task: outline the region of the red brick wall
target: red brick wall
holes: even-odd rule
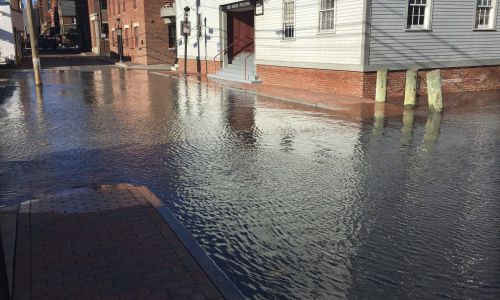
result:
[[[290,87],[319,91],[330,92],[347,95],[357,96],[361,97],[363,94],[363,87],[364,77],[362,72],[314,69],[298,68],[264,65],[257,65],[257,73],[261,81],[266,84]]]
[[[175,55],[174,50],[168,48],[168,34],[167,25],[160,16],[161,1],[155,0],[108,0],[109,25],[110,31],[110,37],[113,33],[111,28],[116,28],[117,23],[115,18],[120,18],[120,26],[122,29],[124,39],[125,39],[125,25],[129,25],[128,34],[128,44],[124,41],[124,55],[129,58],[134,62],[140,64],[173,64],[175,60]],[[139,23],[137,39],[137,48],[135,45],[134,28],[133,23]],[[118,52],[117,42],[110,44],[110,51],[117,55]]]
[[[483,66],[479,67],[446,68],[441,70],[443,89],[443,93],[453,93],[473,91],[483,91],[500,89],[500,66]],[[402,101],[404,97],[404,92],[406,73],[405,71],[390,71],[388,77],[388,82],[387,87],[389,100]],[[363,96],[367,98],[375,98],[376,72],[369,72],[364,74],[364,89]],[[431,70],[422,70],[418,72],[418,77],[420,84],[416,93],[421,96],[427,95],[426,74]]]
[[[187,70],[188,74],[193,74],[197,73],[197,63],[195,59],[188,59]],[[221,67],[221,63],[220,62],[216,62],[209,60],[208,63],[208,74],[213,74]],[[207,61],[203,60],[201,60],[201,74],[203,75],[207,75],[207,69],[206,71]],[[183,74],[184,70],[184,59],[180,58],[178,63],[179,65],[178,72]]]

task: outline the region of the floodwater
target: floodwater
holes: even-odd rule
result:
[[[30,73],[18,73],[0,101],[0,202],[5,205],[12,205],[36,196],[43,192],[102,183],[127,182],[147,186],[163,200],[215,261],[248,297],[258,299],[290,298],[367,299],[445,298],[462,299],[500,299],[500,101],[481,102],[464,112],[449,112],[440,117],[406,112],[404,116],[384,118],[384,107],[380,106],[367,118],[342,119],[332,113],[285,103],[236,91],[168,78],[142,71],[104,69],[91,71],[44,71],[44,91],[35,91]]]

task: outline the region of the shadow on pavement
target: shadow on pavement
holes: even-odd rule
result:
[[[52,68],[69,67],[92,66],[115,65],[116,59],[105,56],[98,56],[91,53],[82,53],[74,49],[57,49],[55,50],[40,50],[40,62],[43,69]],[[26,56],[19,66],[19,69],[33,69],[31,56]]]

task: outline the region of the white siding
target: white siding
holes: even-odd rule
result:
[[[0,64],[6,62],[10,60],[15,60],[15,54],[16,54],[15,50],[13,30],[12,22],[11,18],[11,14],[10,3],[5,4],[0,6],[0,10],[2,13],[0,16]]]
[[[405,24],[406,0],[372,0],[371,21],[371,28],[369,58],[370,70],[382,65],[394,69],[401,69],[409,67],[437,67],[470,66],[500,63],[500,31],[473,31],[473,25],[476,0],[434,0],[432,16],[431,31],[421,31],[417,32],[405,31]],[[499,17],[498,4],[497,6],[497,21]],[[499,29],[498,21],[495,28]]]
[[[264,64],[332,69],[361,69],[363,0],[337,0],[336,25],[335,33],[318,34],[319,22],[319,0],[296,0],[296,20],[295,39],[283,41],[281,32],[282,26],[282,0],[269,0],[264,3],[264,15],[255,17],[256,38],[255,42],[256,64]],[[214,29],[207,46],[209,61],[217,54],[217,43],[223,44],[223,34],[221,34],[219,16],[219,5],[238,1],[232,0],[213,0],[207,1],[201,0],[200,12],[202,13],[202,18],[207,17],[207,26]],[[183,7],[188,5],[192,8],[190,19],[194,25],[195,17],[195,0],[177,1],[177,17],[178,23],[183,17]],[[188,58],[195,58],[198,50],[194,47],[196,36],[194,30],[188,42]],[[201,38],[201,58],[205,58],[204,37]],[[179,57],[184,57],[184,44],[178,49]],[[178,25],[179,37],[182,37],[180,25]]]
[[[293,63],[304,65],[309,64],[316,67],[327,67],[336,65],[360,65],[361,61],[362,26],[363,0],[337,0],[336,25],[335,33],[319,33],[319,0],[296,0],[296,22],[295,40],[283,40],[280,32],[282,25],[282,0],[270,0],[265,6],[265,15],[256,18],[256,56],[257,62],[282,62],[282,64]]]

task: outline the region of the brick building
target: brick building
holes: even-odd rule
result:
[[[88,13],[89,15],[90,27],[91,49],[93,53],[105,55],[109,55],[110,51],[109,38],[109,27],[108,4],[108,0],[88,0]]]
[[[51,9],[49,5],[49,1],[47,0],[39,0],[34,3],[33,7],[34,13],[38,17],[34,17],[35,21],[35,23],[37,34],[44,35],[50,35],[51,17],[48,11]]]
[[[136,63],[149,65],[154,64],[172,64],[176,61],[175,40],[172,44],[172,36],[175,36],[175,21],[167,25],[164,19],[160,17],[160,10],[164,4],[161,0],[108,0],[108,13],[110,32],[110,48],[112,55],[118,55],[118,38],[117,33],[121,30],[123,38],[123,53],[126,60],[127,58]]]

